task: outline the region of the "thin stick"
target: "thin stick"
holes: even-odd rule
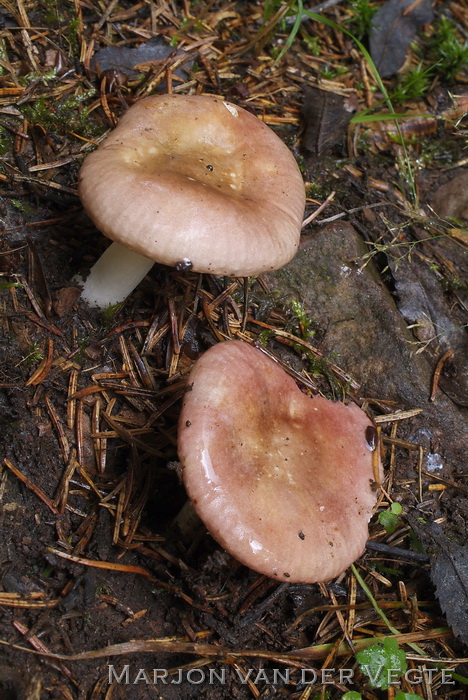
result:
[[[57,514],[60,512],[57,509],[53,504],[49,498],[41,488],[34,484],[31,480],[12,464],[12,462],[6,458],[3,460],[3,464],[9,468],[21,482],[37,496],[41,500],[45,503],[52,513]]]
[[[303,229],[317,217],[333,200],[336,193],[333,190],[330,195],[326,199],[315,211],[303,220],[301,228]]]

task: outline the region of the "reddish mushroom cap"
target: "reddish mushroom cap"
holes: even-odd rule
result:
[[[105,235],[147,258],[173,266],[183,262],[190,263],[194,271],[233,276],[247,276],[282,267],[294,256],[298,246],[305,203],[304,183],[294,157],[278,136],[254,115],[217,97],[167,95],[149,97],[133,105],[98,149],[86,158],[80,172],[79,193],[85,208],[96,225]]]
[[[199,359],[192,370],[180,417],[178,444],[184,484],[195,509],[214,538],[237,559],[254,570],[280,580],[303,582],[326,581],[340,574],[363,553],[368,533],[368,523],[376,502],[372,447],[366,440],[373,431],[372,422],[359,407],[303,394],[292,379],[275,362],[250,345],[237,341],[227,341],[214,346]]]

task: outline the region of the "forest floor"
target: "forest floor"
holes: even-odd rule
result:
[[[0,201],[2,224],[0,239],[0,700],[75,698],[329,698],[405,700],[466,697],[468,678],[468,594],[466,444],[467,183],[464,120],[467,98],[463,43],[466,9],[457,3],[395,3],[401,10],[376,21],[383,2],[324,3],[321,18],[296,19],[303,3],[257,2],[114,2],[0,1]],[[357,402],[374,418],[381,441],[385,479],[363,557],[335,581],[317,584],[278,583],[237,563],[203,529],[184,539],[176,525],[187,498],[177,475],[177,420],[189,370],[203,351],[227,337],[261,344],[295,372],[303,391]],[[108,244],[84,213],[77,194],[78,171],[82,162],[134,102],[153,93],[215,94],[249,110],[275,131],[293,151],[306,181],[307,222],[297,259],[279,273],[250,279],[248,297],[242,280],[227,280],[156,266],[123,304],[100,313],[81,302],[75,275],[85,274]],[[380,663],[396,672],[390,687],[378,672]],[[364,48],[369,47],[384,79],[379,77]],[[410,23],[411,42],[400,43]],[[355,654],[368,648],[367,661]],[[424,15],[411,25],[416,10]]]

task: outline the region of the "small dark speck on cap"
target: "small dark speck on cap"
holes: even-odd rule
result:
[[[187,426],[185,427],[190,427],[191,425],[191,421],[189,420],[187,420],[185,424]]]
[[[298,536],[301,540],[304,540],[305,538],[305,534],[301,531],[299,531]]]
[[[283,574],[286,578],[290,578],[290,574],[286,572]]]

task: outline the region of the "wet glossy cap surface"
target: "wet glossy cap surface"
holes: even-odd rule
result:
[[[227,341],[212,347],[197,361],[189,377],[190,390],[186,393],[180,418],[178,444],[184,484],[197,512],[215,539],[238,560],[257,571],[280,580],[303,582],[326,581],[340,574],[363,553],[368,534],[368,523],[376,502],[372,450],[366,438],[373,432],[372,422],[358,406],[329,401],[321,397],[311,398],[301,392],[292,378],[277,364],[254,347],[238,341]]]

